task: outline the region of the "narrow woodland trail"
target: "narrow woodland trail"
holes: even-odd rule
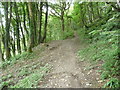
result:
[[[79,36],[78,38],[76,34],[76,37],[72,38],[73,39],[59,40],[51,41],[50,43],[44,44],[39,45],[33,49],[34,51],[34,57],[32,56],[26,60],[19,60],[19,62],[16,62],[16,64],[9,66],[4,70],[3,71],[1,75],[0,73],[0,77],[10,75],[12,75],[12,77],[7,79],[12,81],[12,85],[18,84],[21,81],[19,80],[24,80],[28,77],[29,77],[37,71],[41,72],[40,68],[45,66],[46,65],[50,65],[51,69],[46,72],[45,76],[43,76],[42,80],[38,81],[37,87],[40,88],[97,88],[102,86],[102,83],[99,77],[101,77],[100,76],[97,70],[99,70],[100,63],[93,65],[87,61],[86,60],[82,61],[79,60],[79,56],[77,56],[77,54],[78,50],[84,48],[84,47],[83,43],[79,40]],[[28,87],[30,86],[27,83]],[[24,86],[24,82],[22,85]],[[44,50],[42,49],[45,48]],[[29,79],[28,80],[29,82]]]
[[[93,82],[94,82],[92,78],[90,77],[88,77],[92,80],[91,81],[89,80],[86,77],[85,73],[82,72],[82,65],[81,65],[77,62],[79,61],[77,56],[77,52],[80,48],[80,42],[78,37],[76,37],[72,39],[62,40],[54,41],[50,43],[49,44],[48,50],[45,50],[48,52],[44,52],[47,54],[40,59],[44,60],[42,61],[47,60],[50,65],[52,65],[52,69],[45,78],[46,79],[42,81],[44,82],[40,85],[40,87],[55,88],[79,88],[94,87],[96,86],[92,86],[91,82],[92,81]]]

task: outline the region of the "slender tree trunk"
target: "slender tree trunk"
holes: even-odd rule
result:
[[[65,29],[64,24],[64,17],[62,14],[61,18],[62,26],[62,31],[64,31],[64,27]],[[62,13],[63,14],[64,10]]]
[[[3,51],[1,48],[2,52],[2,61],[4,61],[4,57],[5,49],[5,37],[3,33],[2,37],[2,41],[1,41],[3,44]]]
[[[20,18],[19,16],[20,21],[21,19],[20,23],[20,27],[23,39],[22,40],[24,48],[24,51],[27,51],[26,42],[25,36],[24,33],[21,22],[22,22],[22,17]],[[22,14],[22,10],[21,8],[21,12]]]
[[[19,18],[18,7],[15,1],[14,3],[15,10],[16,18],[16,31],[17,43],[17,49],[18,53],[21,53],[21,49],[20,40],[20,36],[19,25],[19,21],[20,23]]]
[[[12,52],[14,56],[16,55],[15,50],[15,38],[14,40],[15,36],[14,36],[12,43]]]
[[[46,38],[47,31],[47,27],[48,15],[48,2],[46,2],[46,8],[45,19],[44,32],[43,39],[42,40],[42,44]]]
[[[2,54],[1,43],[1,36],[0,38],[0,63],[2,63]]]
[[[40,10],[38,11],[39,13],[38,17],[39,19],[39,25],[38,38],[38,44],[40,44],[41,40],[41,35],[42,23],[42,12],[43,2],[40,2]]]
[[[0,64],[3,60],[2,55],[2,46],[1,48],[2,40],[2,34],[0,30]],[[1,28],[0,28],[1,31],[3,29]],[[1,16],[0,18],[1,20]],[[0,12],[0,14],[1,14],[1,13]]]
[[[27,41],[29,37],[29,33],[26,26],[26,14],[25,9],[25,5],[26,4],[22,5],[23,15],[23,22],[24,30],[26,31],[27,39]]]
[[[15,41],[16,41],[15,37],[16,33],[15,32],[15,28],[14,31],[14,36],[13,47],[13,53],[15,57],[16,53],[15,50],[16,52]]]
[[[31,8],[33,17],[32,18],[34,30],[34,46],[38,45],[37,44],[37,36],[36,23],[36,11],[35,4],[37,3],[33,2],[32,5],[32,10]]]
[[[15,51],[16,51],[15,43],[16,41],[16,37],[15,39],[16,35],[16,29],[15,25],[17,24],[13,23],[16,21],[12,21],[12,24],[11,22],[13,29],[13,37],[12,46],[12,50],[14,57],[16,55]],[[14,18],[13,20],[15,20]]]
[[[0,37],[0,52],[1,56],[0,57],[2,60],[3,62],[4,60],[4,51],[1,49],[5,49],[1,47],[2,43],[2,37]]]
[[[23,39],[22,40],[24,48],[24,51],[27,51],[26,42],[25,37],[22,26],[21,25],[21,21],[20,23],[20,27]]]
[[[62,2],[61,13],[61,17],[62,29],[63,33],[65,28],[64,23],[64,4],[66,3]]]
[[[35,3],[36,14],[35,15],[35,19],[36,31],[36,39],[35,37],[36,47],[38,44],[38,35],[39,31],[38,33],[39,29],[39,22],[38,24],[39,21],[38,16],[39,12],[38,11],[38,7],[39,3]]]
[[[2,36],[2,41],[1,41],[3,44],[2,56],[3,62],[4,60],[5,48],[5,33],[3,33]]]
[[[4,60],[4,51],[5,47],[4,49],[5,44],[4,40],[5,42],[4,37],[4,27],[2,21],[2,17],[1,15],[0,17],[1,22],[0,20],[1,25],[0,30],[0,47],[1,57],[0,57],[2,60],[3,62]],[[0,10],[0,16],[1,14],[1,12]],[[3,42],[3,46],[2,48],[2,44]],[[2,34],[2,32],[3,32],[3,33]]]
[[[29,29],[30,27],[30,19],[29,10],[28,3],[26,3],[26,8],[27,12],[25,13],[27,13],[27,17],[29,25]],[[30,38],[30,35],[29,36]]]

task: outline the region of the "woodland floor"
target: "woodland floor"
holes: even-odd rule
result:
[[[44,48],[46,49],[42,52],[37,52],[37,56],[34,59],[30,60],[21,61],[17,63],[13,66],[10,66],[6,69],[8,70],[3,70],[2,76],[9,74],[7,73],[12,73],[13,75],[13,81],[17,83],[19,80],[24,78],[24,76],[21,77],[17,75],[19,72],[20,67],[27,65],[26,67],[29,69],[34,65],[37,64],[38,66],[43,65],[47,63],[50,65],[51,65],[51,70],[45,75],[43,80],[38,83],[38,87],[47,88],[89,88],[87,87],[96,88],[101,87],[103,84],[100,79],[100,73],[97,71],[100,69],[101,63],[97,63],[93,65],[87,61],[80,61],[78,56],[77,55],[78,50],[84,47],[84,46],[79,39],[79,37],[75,37],[71,39],[61,40],[59,40],[53,41],[47,44],[50,45]],[[35,46],[34,51],[39,51],[39,50],[41,47],[41,45],[36,47]],[[37,69],[37,68],[38,67],[34,68]],[[33,71],[32,73],[34,73]]]

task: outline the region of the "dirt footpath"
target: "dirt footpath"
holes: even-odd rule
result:
[[[90,75],[85,75],[87,74],[83,72],[83,65],[79,65],[83,63],[78,63],[77,51],[80,49],[80,41],[78,37],[74,37],[76,38],[64,40],[60,40],[54,41],[50,43],[49,44],[48,50],[46,50],[45,54],[47,54],[40,59],[45,60],[47,60],[52,67],[52,69],[45,78],[45,81],[44,79],[42,83],[41,81],[39,87],[52,88],[83,88],[92,87],[96,87],[98,86],[93,85],[97,82],[95,78],[98,76],[93,76],[93,80]],[[95,74],[93,75],[96,75],[96,73],[94,72]],[[92,80],[89,80],[90,79]]]

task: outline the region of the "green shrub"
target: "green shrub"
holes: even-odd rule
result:
[[[108,83],[104,86],[111,87],[118,87],[118,82],[120,81],[111,77],[115,77],[120,75],[120,64],[118,54],[118,46],[119,40],[118,42],[119,35],[118,31],[120,31],[119,27],[119,23],[118,16],[120,16],[119,14],[116,14],[105,23],[101,25],[97,25],[100,26],[101,27],[95,27],[91,26],[88,31],[90,32],[88,34],[89,38],[88,36],[89,40],[88,38],[89,42],[91,38],[91,43],[87,42],[87,44],[90,44],[85,48],[83,49],[78,52],[78,55],[82,57],[80,58],[84,58],[84,60],[89,59],[90,61],[94,61],[101,60],[103,61],[101,73],[102,73],[101,75],[101,79],[110,79]],[[84,27],[83,30],[85,30]],[[85,38],[84,39],[86,42]],[[95,23],[97,24],[97,22]]]

